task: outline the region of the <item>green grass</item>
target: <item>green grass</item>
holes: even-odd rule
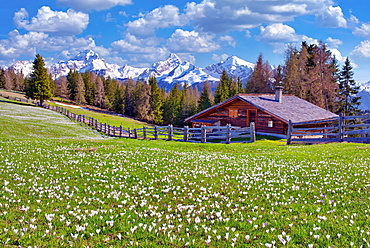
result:
[[[131,118],[119,116],[120,115],[113,115],[99,112],[93,111],[87,109],[72,107],[74,106],[59,105],[59,106],[64,108],[75,114],[80,115],[84,115],[90,117],[92,117],[102,123],[106,123],[111,126],[115,126],[119,127],[121,124],[124,129],[130,128],[132,129],[137,128],[141,128],[144,126],[150,127],[151,125],[148,124]],[[54,106],[59,104],[57,103],[53,103],[51,102],[47,104],[53,105]]]
[[[31,111],[0,102],[0,186],[2,194],[0,198],[0,246],[76,247],[275,247],[343,247],[367,247],[370,240],[369,212],[370,184],[370,146],[362,144],[339,143],[307,146],[288,146],[278,140],[260,140],[252,144],[199,144],[175,142],[122,139],[89,139],[96,134],[78,125],[71,125],[70,133],[64,134],[62,128],[56,133],[43,138],[46,131],[37,130],[37,138],[33,137],[27,118],[14,120],[13,128],[5,129],[1,128],[10,121],[5,111],[16,113],[33,112],[38,116],[51,115],[43,120],[43,129],[50,129],[55,126],[55,113],[39,108]],[[85,135],[90,138],[81,139]]]

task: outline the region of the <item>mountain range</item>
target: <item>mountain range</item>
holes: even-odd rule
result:
[[[207,79],[214,90],[224,69],[230,77],[239,78],[244,84],[253,71],[254,64],[246,61],[235,56],[230,56],[224,61],[210,65],[204,68],[200,68],[188,62],[182,60],[174,53],[170,54],[166,60],[153,63],[149,68],[137,68],[127,65],[120,66],[116,64],[109,64],[95,52],[91,50],[84,50],[72,59],[56,63],[49,66],[48,70],[52,75],[54,79],[67,75],[70,70],[76,70],[83,73],[87,71],[95,72],[98,75],[123,80],[131,79],[136,80],[147,80],[152,76],[156,77],[159,86],[169,91],[174,85],[177,82],[182,85],[198,86],[199,90]],[[360,108],[364,110],[370,109],[370,81],[361,85],[359,94],[362,98]],[[21,72],[26,76],[32,73],[33,68],[33,64],[27,61],[19,61],[11,66],[17,73]]]
[[[181,85],[188,85],[201,87],[207,79],[213,88],[216,86],[223,71],[225,69],[229,76],[238,77],[245,83],[253,70],[254,64],[243,60],[235,56],[230,56],[224,61],[210,65],[204,68],[200,68],[188,62],[182,60],[174,53],[170,54],[166,60],[153,63],[149,68],[136,68],[128,65],[120,66],[116,64],[109,64],[95,52],[91,50],[85,50],[72,59],[56,63],[49,66],[48,70],[54,79],[67,75],[70,70],[76,70],[83,73],[87,71],[95,72],[98,75],[123,80],[131,79],[136,80],[147,80],[152,76],[157,77],[158,85],[169,91],[177,81]],[[11,66],[18,73],[22,72],[27,77],[32,71],[32,63],[25,61],[19,61]]]

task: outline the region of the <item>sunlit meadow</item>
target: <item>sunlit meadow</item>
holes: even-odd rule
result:
[[[174,142],[103,138],[97,134],[53,112],[31,107],[24,108],[0,102],[0,123],[1,127],[0,150],[0,246],[40,247],[248,247],[369,247],[370,237],[370,146],[358,144],[334,144],[307,146],[286,146],[284,142],[274,141],[258,141],[252,144],[197,144]],[[31,119],[40,115],[37,137],[31,135],[35,130],[26,127]],[[50,129],[62,120],[66,128],[64,136],[61,129],[52,137]],[[14,121],[6,113],[9,108],[16,117]],[[13,127],[6,130],[3,126],[13,122]],[[21,117],[27,113],[33,112],[32,118]],[[45,133],[46,139],[39,137]]]

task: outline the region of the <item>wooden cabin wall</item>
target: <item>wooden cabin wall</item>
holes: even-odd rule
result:
[[[222,106],[214,110],[208,114],[200,117],[199,119],[206,120],[221,120],[221,126],[226,126],[224,125],[230,124],[233,126],[244,127],[249,126],[249,122],[251,121],[255,122],[257,132],[273,133],[282,134],[287,134],[287,125],[278,119],[259,109],[245,102],[241,101],[235,101],[227,105]],[[229,117],[229,109],[238,109],[238,118]],[[269,119],[273,121],[273,127],[268,127],[268,123]],[[257,113],[255,117],[253,113]],[[250,117],[247,116],[250,115]]]

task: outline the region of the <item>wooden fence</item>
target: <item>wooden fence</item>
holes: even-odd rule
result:
[[[220,142],[228,144],[232,142],[255,142],[256,139],[255,134],[255,128],[254,123],[250,123],[250,127],[241,128],[239,127],[232,127],[231,125],[223,126],[216,126],[208,127],[204,126],[199,128],[190,128],[186,126],[182,128],[173,127],[172,125],[164,126],[145,127],[134,129],[113,126],[100,122],[96,119],[83,115],[78,115],[60,106],[52,106],[45,103],[43,107],[63,114],[74,120],[90,126],[100,132],[112,137],[125,137],[137,139],[146,139],[175,141],[194,142],[199,142],[203,143],[210,142]]]
[[[350,116],[343,116],[342,114],[338,117],[326,120],[318,121],[306,122],[292,123],[290,120],[288,126],[287,143],[288,145],[293,142],[314,143],[337,142],[345,142],[370,143],[370,124],[364,123],[370,120],[370,115]],[[306,127],[311,126],[313,127]]]

